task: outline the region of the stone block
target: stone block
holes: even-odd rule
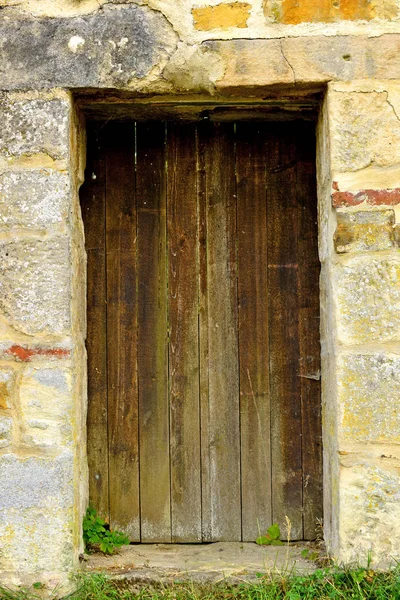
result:
[[[232,2],[230,3],[222,3],[212,6],[197,7],[192,9],[192,13],[194,21],[194,27],[199,30],[204,31],[208,31],[214,29],[228,29],[232,27],[242,28],[246,28],[251,9],[251,4],[244,2]]]
[[[49,155],[54,159],[63,159],[68,157],[69,151],[69,133],[70,101],[66,98],[43,99],[39,98],[33,99],[25,99],[19,96],[13,96],[3,93],[0,97],[0,121],[2,125],[0,140],[0,154],[7,158],[42,153]],[[17,39],[21,39],[18,34]]]
[[[152,11],[147,7],[130,4],[123,6],[104,6],[101,11],[86,15],[68,18],[38,18],[13,12],[10,21],[3,18],[0,24],[0,38],[2,42],[2,57],[0,63],[0,81],[3,89],[31,89],[103,87],[112,88],[129,87],[149,74],[156,67],[161,67],[175,48],[177,40],[172,27],[159,11]]]
[[[323,35],[292,37],[286,37],[278,39],[252,39],[212,40],[203,42],[202,46],[209,48],[225,63],[225,71],[223,76],[218,78],[215,89],[228,93],[241,93],[246,86],[253,90],[257,87],[261,90],[270,86],[290,84],[314,86],[319,83],[368,79],[398,79],[400,70],[400,54],[398,50],[400,38],[397,34],[387,34],[376,37],[341,35],[331,36]],[[386,154],[385,161],[394,164],[400,151],[396,146],[399,123],[393,110],[388,104],[379,124],[379,112],[372,101],[365,101],[367,111],[362,114],[363,106],[360,105],[360,131],[364,126],[363,136],[369,138],[367,146],[364,150],[354,137],[352,130],[357,128],[357,106],[352,110],[354,116],[348,115],[344,109],[339,118],[335,119],[335,128],[341,125],[344,132],[344,138],[337,134],[337,154],[343,144],[340,165],[344,164],[347,171],[348,159],[353,159],[364,164],[367,159],[363,156],[369,153],[369,147],[377,145],[379,150],[376,155]],[[386,138],[394,148],[393,163],[389,159],[391,152],[385,144]],[[347,148],[354,140],[355,145],[350,154]],[[392,90],[397,84],[385,82]],[[383,92],[381,102],[384,104],[387,93]],[[372,124],[372,129],[368,131],[368,124]],[[331,112],[329,91],[329,114]],[[395,131],[390,131],[393,122]],[[355,122],[352,127],[349,118]],[[366,95],[361,92],[358,96]],[[387,116],[389,121],[385,122]]]
[[[32,457],[21,459],[11,454],[5,454],[0,457],[0,480],[2,484],[0,488],[0,505],[3,510],[14,510],[18,511],[32,508],[45,510],[47,508],[56,507],[62,510],[68,510],[73,504],[74,491],[73,486],[73,454],[69,451],[65,451],[53,459]]]
[[[0,175],[0,227],[5,228],[21,227],[30,228],[48,228],[66,222],[69,217],[70,195],[70,182],[68,174],[50,170],[27,170],[23,171],[7,171]]]
[[[13,369],[4,368],[0,368],[0,410],[6,410],[11,408],[11,400],[14,388],[15,382],[15,375]]]
[[[392,106],[388,101],[388,95],[387,91],[353,92],[331,91],[329,102],[331,130],[332,169],[340,172],[355,171],[365,168],[372,164],[376,167],[389,167],[400,163],[400,121]]]
[[[400,340],[400,261],[386,257],[381,259],[365,256],[353,257],[344,264],[335,264],[334,269],[334,295],[336,302],[336,313],[338,336],[339,341],[344,344],[354,344]]]
[[[0,448],[8,447],[11,443],[12,431],[12,418],[0,415]]]
[[[399,409],[400,387],[400,357],[395,355],[373,354],[350,354],[344,353],[338,357],[338,395],[340,420],[339,427],[339,437],[344,448],[347,442],[380,443],[400,443],[400,413]]]
[[[395,222],[395,215],[393,210],[386,210],[382,211],[374,211],[342,212],[337,212],[337,227],[334,238],[335,249],[337,253],[361,252],[370,251],[388,250],[395,246],[394,226]]]
[[[44,241],[32,240],[17,240],[0,244],[0,309],[16,329],[24,333],[31,334],[40,332],[57,333],[69,332],[70,327],[71,275],[69,239],[62,237]]]
[[[266,16],[274,22],[294,25],[307,22],[335,22],[343,20],[370,20],[378,17],[379,18],[389,19],[394,18],[398,15],[398,7],[395,0],[370,2],[370,0],[346,0],[338,2],[334,2],[331,0],[294,0],[264,0],[264,8]]]
[[[73,407],[72,384],[72,374],[68,369],[56,368],[28,368],[23,373],[20,386],[20,407],[22,423],[21,441],[25,444],[43,447],[59,447],[73,443],[72,427],[72,413]]]
[[[371,567],[382,566],[386,567],[400,556],[400,537],[396,534],[400,520],[400,468],[388,470],[375,465],[371,465],[361,462],[352,468],[342,467],[340,475],[339,526],[339,547],[338,560],[347,563],[354,562],[366,565],[372,561]]]
[[[71,569],[74,556],[72,546],[74,484],[73,479],[73,455],[68,451],[52,459],[31,458],[20,459],[10,454],[0,456],[0,504],[2,508],[0,512],[0,570],[13,571],[22,575],[26,573],[36,572],[45,579],[47,573]]]

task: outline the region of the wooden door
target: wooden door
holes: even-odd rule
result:
[[[297,122],[281,124],[238,122],[212,123],[112,122],[90,124],[88,134],[88,164],[81,195],[88,261],[88,446],[91,504],[117,528],[127,532],[132,541],[151,542],[252,541],[272,523],[279,523],[283,534],[286,515],[291,521],[291,539],[314,539],[316,520],[322,516],[321,426],[320,417],[319,270],[317,247],[317,209],[315,183],[315,135],[313,123]]]

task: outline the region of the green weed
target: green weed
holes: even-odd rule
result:
[[[86,549],[90,551],[93,548],[97,548],[102,552],[106,554],[112,554],[123,545],[129,544],[129,538],[121,532],[117,531],[111,531],[110,527],[103,519],[98,516],[96,511],[92,508],[88,507],[86,514],[83,520],[83,537]]]
[[[280,539],[281,534],[280,529],[278,524],[272,524],[268,529],[266,534],[259,536],[256,540],[257,545],[283,545],[283,543]]]
[[[63,600],[400,600],[400,567],[386,572],[376,572],[369,568],[341,569],[334,567],[319,569],[310,575],[292,575],[264,574],[256,584],[229,585],[224,583],[202,586],[191,583],[175,584],[155,589],[150,587],[144,588],[139,592],[134,592],[121,588],[121,582],[115,581],[103,574],[91,574],[81,575],[78,580],[77,590]],[[12,591],[0,586],[0,600],[38,600],[39,596],[26,590]],[[54,600],[60,600],[57,595],[49,595]]]

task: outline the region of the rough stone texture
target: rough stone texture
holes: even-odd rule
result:
[[[173,85],[174,89],[181,91],[210,92],[214,89],[216,81],[221,78],[224,72],[224,66],[219,56],[209,48],[194,46],[188,47],[184,44],[180,43],[163,72],[163,77]]]
[[[3,448],[11,444],[12,422],[11,418],[0,415],[0,448]]]
[[[293,570],[299,573],[309,573],[315,571],[316,565],[302,556],[302,552],[310,550],[310,544],[306,543],[288,547],[259,546],[253,543],[227,542],[218,542],[211,544],[151,544],[124,546],[116,556],[106,556],[98,554],[90,556],[84,566],[85,572],[106,572],[119,581],[119,586],[129,590],[133,593],[138,592],[138,588],[147,584],[159,587],[160,583],[167,585],[174,582],[193,581],[202,584],[218,583],[222,581],[226,583],[239,584],[247,582],[259,583],[258,573],[270,574]]]
[[[57,98],[50,100],[38,98],[29,100],[6,94],[0,93],[0,121],[2,125],[0,140],[0,155],[7,158],[42,153],[50,155],[54,159],[67,158],[69,149],[69,119],[68,110],[69,106],[66,100]],[[20,39],[19,33],[16,39]]]
[[[14,388],[15,382],[15,372],[11,369],[2,367],[0,370],[0,415],[2,410],[6,410],[11,409],[12,405],[12,396]]]
[[[66,19],[39,19],[12,13],[13,19],[0,21],[0,38],[2,42],[2,58],[0,62],[0,81],[3,89],[38,89],[58,87],[129,87],[131,82],[145,77],[156,67],[160,67],[176,45],[176,37],[167,21],[160,13],[152,12],[146,7],[130,5],[121,10],[117,7],[107,6],[96,14]]]
[[[308,37],[290,37],[279,40],[273,39],[210,41],[202,44],[214,50],[225,64],[225,75],[217,82],[216,89],[222,92],[237,91],[246,86],[264,88],[272,86],[290,84],[313,86],[333,80],[343,80],[379,78],[396,79],[400,71],[400,35],[382,35],[372,38],[366,36]],[[399,124],[392,109],[392,115],[385,113],[375,125],[376,131],[382,126],[386,117],[395,124],[394,136],[398,130]],[[380,109],[377,105],[375,115],[368,113],[364,114],[360,123],[360,132],[363,124],[367,126],[369,118],[374,123]],[[351,143],[350,134],[346,135],[344,142]],[[374,143],[382,147],[382,137]],[[374,97],[365,102],[374,105]],[[346,122],[345,128],[350,129],[351,123]],[[384,93],[379,103],[385,103]],[[359,109],[363,110],[364,105],[361,100]],[[338,133],[337,139],[340,147],[340,137]],[[369,145],[374,142],[370,139]]]
[[[7,171],[0,175],[0,228],[6,228],[25,227],[31,229],[46,228],[66,222],[69,216],[70,183],[68,174],[50,170],[36,170],[29,169],[22,171]]]
[[[328,550],[341,562],[368,563],[370,551],[374,566],[387,566],[400,555],[400,538],[395,533],[400,516],[398,505],[400,485],[398,402],[400,394],[399,364],[400,348],[400,264],[398,259],[395,199],[399,185],[398,122],[399,81],[370,81],[329,84],[320,125],[320,155],[318,171],[320,212],[321,300],[322,392],[324,428],[324,487],[325,493],[324,530]],[[393,205],[387,210],[374,208],[380,204]],[[352,206],[336,211],[329,207],[332,198],[333,207]],[[342,255],[337,255],[331,241]]]
[[[227,29],[231,27],[246,28],[248,19],[250,15],[251,5],[244,2],[233,2],[231,3],[223,3],[213,6],[206,6],[193,8],[192,13],[194,21],[194,25],[197,30],[208,31],[212,29]]]
[[[47,241],[25,240],[7,242],[0,244],[0,310],[8,317],[16,329],[28,334],[43,332],[61,333],[70,331],[70,304],[71,300],[70,267],[70,254],[68,238],[62,237]]]
[[[340,554],[344,561],[350,563],[355,561],[367,565],[372,560],[372,567],[394,565],[397,558],[400,554],[399,536],[396,535],[400,518],[400,477],[399,466],[389,469],[383,465],[368,464],[368,460],[360,460],[352,468],[342,467],[340,477]]]
[[[393,210],[379,211],[338,212],[337,217],[337,228],[335,234],[334,240],[336,252],[340,253],[374,251],[385,250],[395,247],[395,237],[394,233],[395,215]]]
[[[332,122],[332,168],[341,171],[356,171],[370,166],[389,167],[400,163],[400,121],[396,111],[388,100],[388,92],[380,91],[346,93],[340,92],[333,92],[330,117]]]
[[[10,454],[2,455],[0,463],[0,479],[2,483],[0,490],[0,546],[2,550],[0,557],[0,568],[6,575],[18,566],[15,575],[20,581],[35,581],[35,577],[48,578],[52,573],[69,572],[72,566],[72,540],[71,531],[74,488],[73,483],[73,455],[69,452],[65,452],[51,460],[43,458],[33,458],[20,459]]]
[[[377,443],[395,444],[400,442],[400,413],[398,404],[399,400],[400,378],[400,356],[376,353],[374,354],[343,354],[338,364],[339,392],[339,400],[341,420],[340,427],[340,439],[342,447],[346,448],[346,442]]]
[[[400,262],[395,258],[380,258],[365,256],[352,258],[343,264],[337,264],[334,271],[335,293],[337,308],[338,338],[341,343],[348,344],[354,344],[400,340]]]
[[[398,8],[397,3],[393,0],[372,2],[369,0],[346,0],[338,2],[330,0],[320,0],[316,3],[315,0],[292,0],[264,0],[265,12],[266,16],[275,22],[279,22],[287,24],[297,24],[305,22],[333,22],[343,20],[370,20],[376,17],[386,19],[395,18],[398,14]]]
[[[76,295],[72,274],[78,272],[75,247],[82,247],[82,227],[76,226],[79,218],[78,189],[83,165],[70,152],[78,153],[74,145],[76,124],[70,93],[52,90],[40,94],[36,91],[1,93],[0,104],[1,131],[0,136],[0,350],[0,479],[0,577],[3,584],[30,584],[40,579],[52,589],[59,584],[67,592],[69,575],[78,562],[78,555],[82,548],[81,525],[86,496],[85,450],[81,448],[82,434],[75,428],[84,426],[85,402],[82,380],[84,371],[82,364],[83,317],[77,320],[75,303],[84,308],[84,300]]]
[[[23,372],[20,387],[20,414],[22,430],[21,442],[30,446],[51,447],[56,449],[66,445],[71,445],[73,441],[72,418],[73,404],[71,400],[72,394],[72,378],[69,370],[58,368],[29,368]]]

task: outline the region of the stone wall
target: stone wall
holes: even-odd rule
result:
[[[329,143],[329,148],[320,148],[319,177],[323,323],[322,327],[325,476],[325,534],[331,553],[341,561],[367,561],[369,555],[375,563],[387,565],[394,558],[400,556],[400,538],[396,533],[400,519],[400,419],[399,414],[400,370],[400,265],[399,242],[400,192],[400,82],[359,82],[330,84],[320,122],[320,143]]]
[[[148,111],[192,101],[193,106],[245,104],[292,113],[320,93],[323,98],[318,127],[318,188],[321,273],[321,335],[323,364],[325,536],[331,554],[340,561],[367,560],[368,552],[383,565],[400,556],[399,462],[400,332],[399,237],[400,175],[400,0],[207,0],[0,0],[0,119],[0,508],[0,567],[3,582],[28,584],[35,580],[64,583],[77,565],[81,543],[81,523],[87,497],[85,405],[85,259],[77,189],[83,177],[84,129],[74,107],[73,96],[82,107],[103,105],[103,114],[146,104]]]
[[[2,126],[0,141],[0,504],[0,568],[2,583],[31,583],[39,579],[53,586],[63,581],[76,563],[81,543],[80,524],[83,504],[86,500],[84,386],[85,353],[84,346],[84,275],[82,226],[77,222],[78,206],[77,189],[83,170],[77,163],[80,157],[78,135],[80,129],[76,121],[70,93],[61,92],[1,94],[0,115]]]

